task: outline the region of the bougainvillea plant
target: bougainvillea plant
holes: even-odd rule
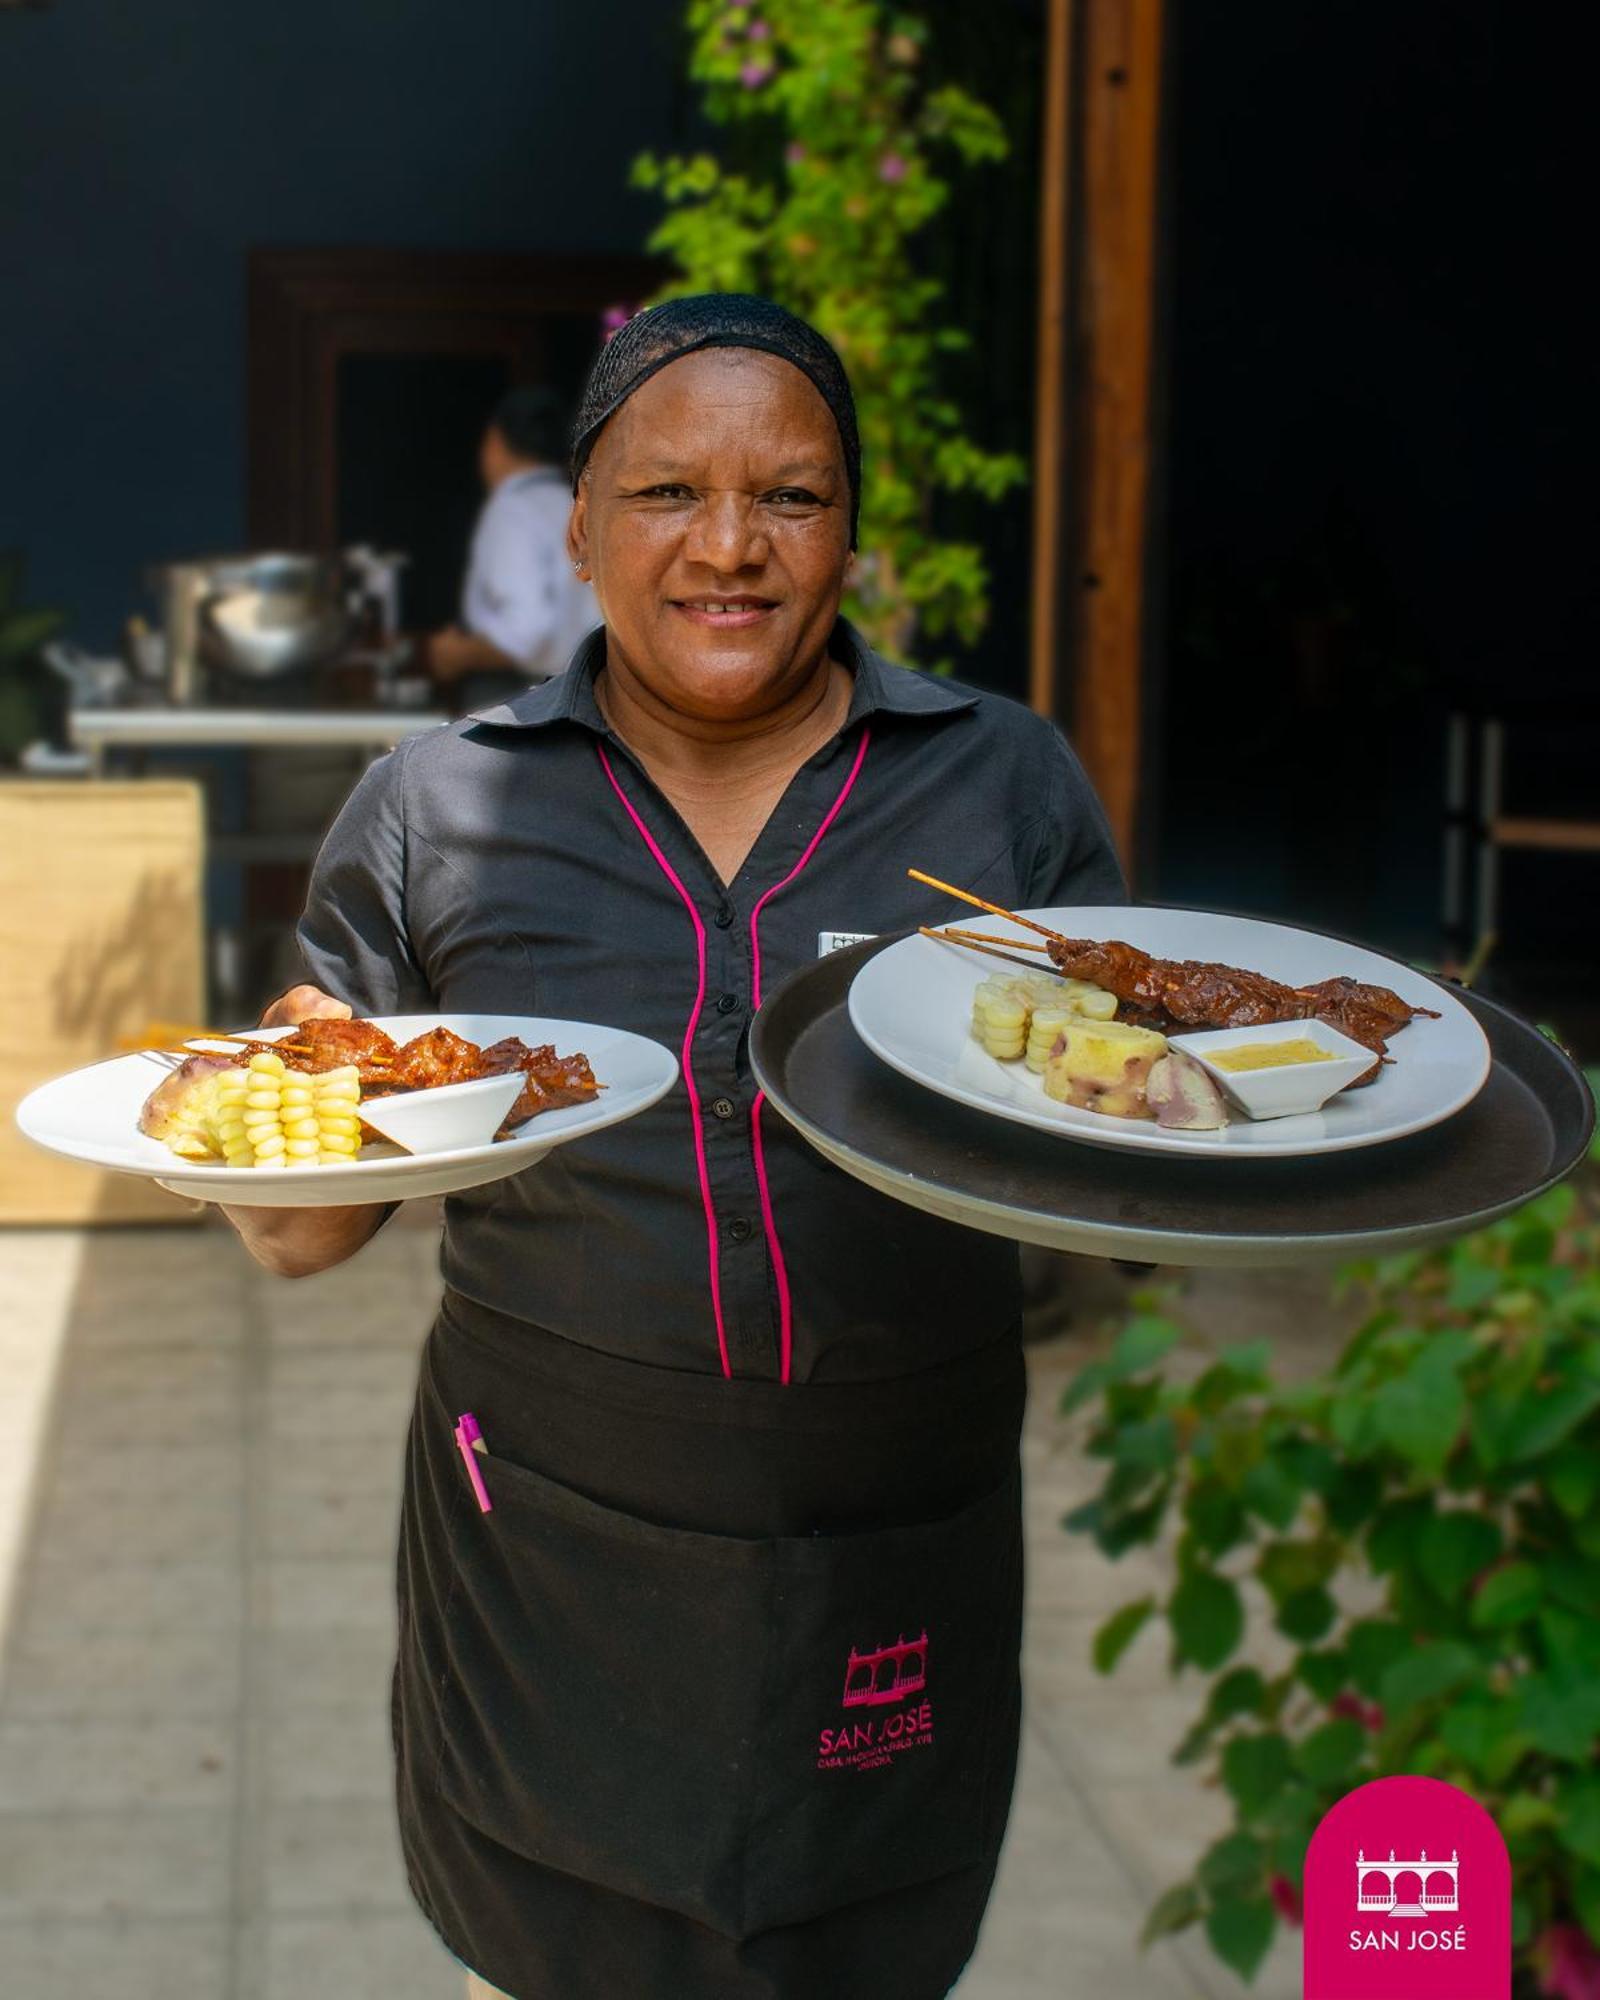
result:
[[[1267,1341],[1224,1349],[1182,1384],[1162,1365],[1183,1334],[1152,1295],[1067,1390],[1066,1407],[1093,1411],[1088,1450],[1111,1464],[1100,1494],[1066,1521],[1113,1557],[1176,1526],[1176,1579],[1164,1601],[1149,1595],[1118,1610],[1095,1635],[1094,1661],[1107,1674],[1148,1619],[1167,1621],[1174,1672],[1190,1664],[1212,1678],[1203,1708],[1174,1761],[1209,1766],[1232,1802],[1234,1825],[1150,1911],[1145,1939],[1202,1922],[1214,1952],[1249,1981],[1282,1922],[1298,1923],[1305,1846],[1324,1812],[1363,1781],[1392,1774],[1432,1774],[1479,1798],[1504,1834],[1512,1862],[1517,2000],[1600,2000],[1600,1194],[1592,1165],[1586,1184],[1555,1189],[1512,1217],[1446,1249],[1361,1267],[1350,1276],[1370,1290],[1372,1311],[1328,1373],[1308,1382],[1276,1382]],[[1244,1577],[1254,1577],[1293,1656],[1278,1672],[1250,1663]],[[1341,1578],[1366,1594],[1358,1614],[1341,1601]]]
[[[940,321],[941,284],[917,270],[914,241],[946,204],[949,172],[1004,157],[1007,137],[993,113],[960,86],[927,82],[925,22],[877,0],[689,0],[690,66],[709,119],[730,128],[729,160],[708,153],[636,160],[632,181],[661,194],[670,211],[649,238],[650,249],[670,255],[680,272],[658,298],[711,290],[750,290],[769,296],[815,323],[840,351],[857,396],[864,457],[862,552],[844,608],[877,646],[906,661],[945,636],[970,646],[984,628],[988,571],[980,548],[935,531],[938,496],[970,490],[994,501],[1027,476],[1019,456],[985,451],[964,434],[961,411],[940,388],[940,356],[969,344],[968,332]]]

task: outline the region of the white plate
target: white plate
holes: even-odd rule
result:
[[[639,1035],[599,1024],[558,1019],[472,1014],[376,1017],[376,1023],[400,1042],[440,1025],[482,1047],[512,1035],[535,1047],[552,1042],[559,1054],[584,1053],[603,1088],[595,1101],[540,1113],[502,1142],[415,1157],[388,1145],[367,1144],[359,1160],[298,1169],[230,1169],[218,1163],[188,1163],[136,1129],[140,1108],[165,1071],[160,1057],[134,1053],[77,1070],[34,1089],[17,1108],[17,1123],[28,1138],[53,1151],[101,1168],[144,1176],[190,1198],[249,1206],[312,1206],[378,1203],[460,1191],[521,1172],[554,1148],[630,1118],[662,1098],[678,1077],[678,1061],[665,1047]],[[270,1041],[294,1030],[242,1030]]]
[[[1023,1062],[1001,1062],[985,1053],[969,1032],[973,991],[983,978],[1007,969],[993,958],[919,935],[905,939],[872,957],[852,982],[848,1006],[853,1027],[875,1054],[911,1079],[968,1106],[1091,1145],[1130,1150],[1255,1159],[1333,1152],[1395,1140],[1446,1119],[1477,1095],[1490,1071],[1489,1043],[1471,1014],[1445,990],[1409,967],[1358,946],[1266,921],[1187,910],[1114,906],[1031,910],[1023,913],[1070,937],[1125,941],[1160,957],[1208,960],[1254,970],[1298,987],[1340,975],[1387,987],[1409,1003],[1438,1009],[1440,1019],[1416,1019],[1389,1042],[1390,1065],[1373,1085],[1342,1093],[1319,1112],[1259,1122],[1239,1118],[1218,1132],[1163,1131],[1150,1121],[1117,1118],[1055,1104]],[[951,922],[990,935],[1027,941],[1031,934],[1021,927],[975,914]]]

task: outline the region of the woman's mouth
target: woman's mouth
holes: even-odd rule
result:
[[[773,601],[740,595],[729,597],[706,596],[690,600],[672,600],[673,607],[695,623],[717,629],[738,629],[752,626],[777,608]]]

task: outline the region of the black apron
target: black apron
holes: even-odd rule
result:
[[[970,1957],[995,1870],[1016,1768],[1022,1587],[1018,1449],[1026,1382],[1015,1336],[923,1373],[880,1383],[799,1385],[683,1374],[601,1355],[448,1292],[424,1353],[409,1446],[399,1565],[400,1639],[393,1707],[402,1841],[413,1891],[452,1952],[516,2000],[940,2000]],[[488,1449],[476,1459],[493,1511],[482,1513],[453,1432],[470,1410]]]

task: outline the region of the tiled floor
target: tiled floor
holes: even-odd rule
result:
[[[220,1228],[0,1234],[0,1993],[58,2000],[458,2000],[460,1978],[406,1897],[391,1820],[386,1715],[394,1508],[416,1348],[437,1290],[434,1229],[409,1211],[349,1267],[291,1286],[260,1275]],[[1148,1629],[1113,1680],[1100,1679],[1086,1660],[1092,1630],[1109,1609],[1164,1579],[1161,1557],[1144,1550],[1113,1567],[1058,1524],[1095,1478],[1055,1416],[1059,1392],[1125,1281],[1085,1266],[1055,1308],[1064,1332],[1030,1349],[1028,1710],[1022,1773],[1001,1879],[961,2000],[1221,2000],[1244,1990],[1192,1935],[1140,1955],[1135,1941],[1144,1910],[1222,1822],[1215,1796],[1164,1760],[1194,1711],[1195,1693],[1168,1680],[1159,1632]],[[1196,1283],[1194,1312],[1226,1334],[1293,1327],[1308,1359],[1327,1339],[1303,1331],[1319,1280]],[[1284,1936],[1251,1991],[1266,2000],[1298,1994],[1297,1940]]]

